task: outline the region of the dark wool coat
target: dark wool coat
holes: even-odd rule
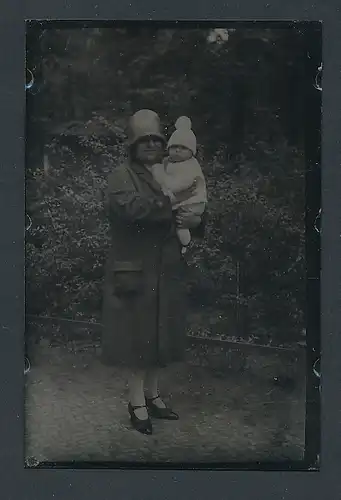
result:
[[[135,162],[118,167],[109,177],[107,202],[111,231],[111,246],[105,272],[102,350],[103,360],[107,363],[128,365],[132,367],[143,368],[168,365],[168,363],[182,360],[185,352],[186,328],[186,313],[185,264],[181,256],[181,248],[176,234],[173,214],[169,198],[164,196],[151,174],[145,167]]]

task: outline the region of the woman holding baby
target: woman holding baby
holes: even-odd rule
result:
[[[195,158],[196,142],[188,117],[182,117],[177,121],[175,133],[170,138],[165,156],[166,143],[157,114],[150,110],[140,110],[131,117],[129,124],[129,161],[115,168],[108,178],[107,205],[111,235],[111,246],[105,272],[102,352],[107,363],[125,365],[131,369],[132,375],[129,381],[129,399],[128,410],[133,428],[145,434],[152,434],[152,417],[176,421],[179,417],[161,398],[158,385],[158,369],[171,363],[183,360],[186,346],[186,309],[185,264],[182,254],[191,240],[190,229],[200,224],[206,201],[206,190],[204,178],[199,164]]]

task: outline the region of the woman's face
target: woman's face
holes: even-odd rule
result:
[[[142,139],[137,143],[136,148],[136,159],[145,164],[151,165],[161,161],[164,151],[164,146],[163,142],[159,138],[153,137],[147,137],[149,138]]]

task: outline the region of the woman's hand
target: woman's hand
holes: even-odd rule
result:
[[[165,187],[160,188],[162,189],[163,194],[169,198],[172,204],[176,204],[177,199],[176,198],[175,194],[170,190],[165,188]]]
[[[189,199],[193,196],[195,195],[197,187],[198,181],[197,177],[195,180],[194,178],[193,184],[188,188],[177,193],[176,194],[176,199],[178,203],[180,203]]]
[[[201,222],[201,217],[196,215],[185,215],[180,213],[176,215],[176,219],[177,227],[185,229],[190,229],[198,226]]]

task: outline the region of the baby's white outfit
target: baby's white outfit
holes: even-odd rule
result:
[[[207,201],[207,192],[205,178],[199,163],[194,156],[189,159],[181,162],[172,162],[167,158],[163,164],[157,164],[153,166],[152,170],[154,178],[160,185],[164,193],[172,197],[178,193],[187,189],[193,185],[195,178],[197,181],[196,188],[194,194],[189,198],[180,202],[174,201],[173,206],[173,210],[179,210],[179,213],[186,215],[192,215],[201,216],[204,212]],[[179,238],[183,246],[189,245],[191,238],[189,229],[184,229],[178,228],[177,233]]]

